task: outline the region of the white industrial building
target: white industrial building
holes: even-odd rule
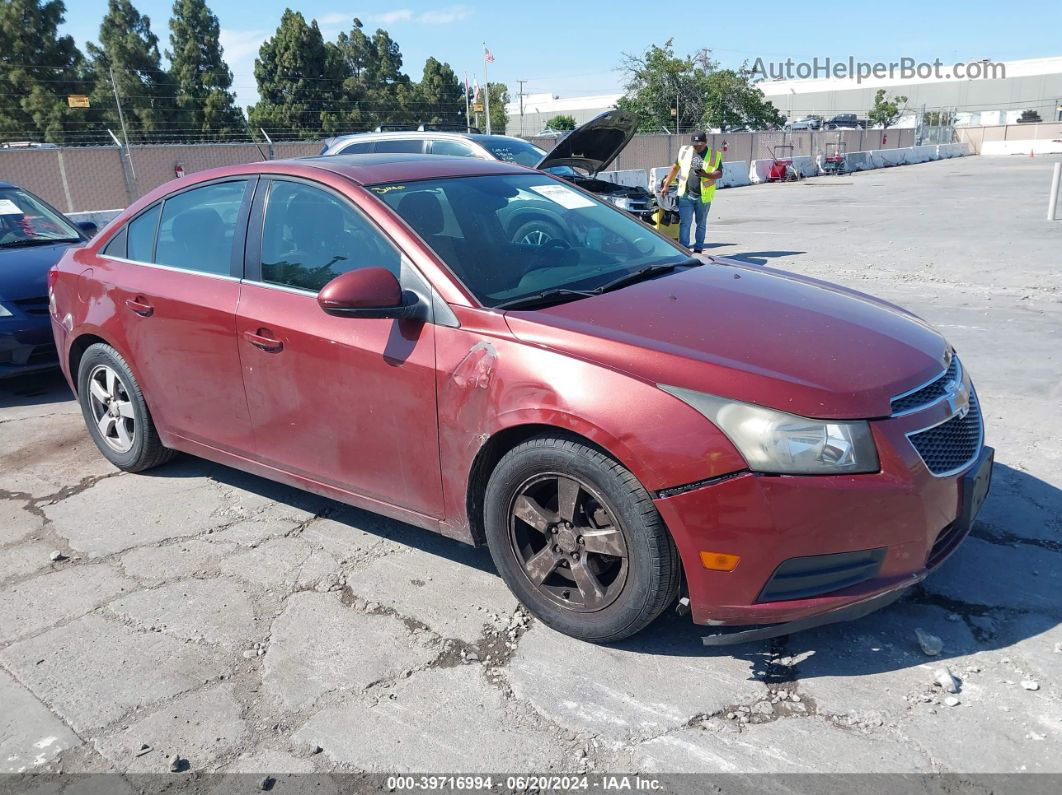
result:
[[[506,105],[507,121],[507,133],[514,135],[534,136],[542,132],[551,118],[560,115],[571,115],[577,125],[583,124],[601,113],[614,107],[623,94],[619,93],[589,96],[580,96],[563,98],[555,94],[548,93],[524,94],[522,101],[522,111],[519,97]]]

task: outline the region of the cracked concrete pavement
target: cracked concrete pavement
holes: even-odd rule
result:
[[[175,753],[194,771],[343,772],[601,771],[682,772],[1062,772],[1062,435],[1057,413],[1062,401],[1062,276],[1057,269],[1062,227],[1040,220],[1050,160],[970,158],[792,184],[723,191],[712,210],[711,251],[838,281],[908,306],[944,330],[974,375],[984,408],[989,442],[998,449],[993,491],[970,539],[944,567],[899,603],[862,620],[744,646],[708,650],[689,620],[668,613],[640,636],[609,648],[589,646],[559,635],[525,616],[495,573],[487,553],[398,523],[187,456],[143,475],[119,474],[96,452],[64,384],[54,375],[0,383],[0,771],[166,772]],[[957,706],[947,706],[933,673],[946,665],[961,682]],[[917,645],[915,627],[942,638],[941,656],[928,658]]]

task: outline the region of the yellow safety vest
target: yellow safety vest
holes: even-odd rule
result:
[[[689,174],[695,152],[692,145],[685,145],[680,148],[677,162],[680,168],[679,184],[677,194],[680,197],[684,196],[687,190]],[[714,171],[720,168],[722,161],[722,152],[718,150],[713,152],[710,148],[705,150],[703,157],[706,171]],[[701,178],[701,190],[700,197],[702,202],[712,202],[716,186],[713,180]]]

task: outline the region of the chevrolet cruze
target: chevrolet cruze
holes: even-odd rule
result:
[[[183,451],[386,515],[470,543],[486,543],[503,579],[532,614],[562,632],[594,642],[614,641],[638,632],[680,598],[696,623],[713,626],[712,643],[756,639],[864,614],[893,600],[943,561],[965,537],[988,489],[992,463],[975,391],[960,359],[936,330],[908,312],[863,294],[793,274],[721,259],[701,261],[611,205],[551,175],[506,163],[469,158],[379,154],[256,163],[207,171],[163,185],[128,208],[85,247],[69,250],[50,275],[50,312],[62,366],[79,399],[88,430],[103,455],[124,471],[144,471]],[[505,224],[526,211],[550,211],[562,233],[543,246],[514,242]]]

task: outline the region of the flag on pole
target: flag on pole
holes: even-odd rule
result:
[[[473,84],[472,82],[473,90],[473,102],[475,103],[479,101],[480,95],[480,88],[476,79],[477,78],[473,78]]]
[[[489,49],[484,45],[484,57],[485,63],[492,63],[496,60],[493,55]]]

